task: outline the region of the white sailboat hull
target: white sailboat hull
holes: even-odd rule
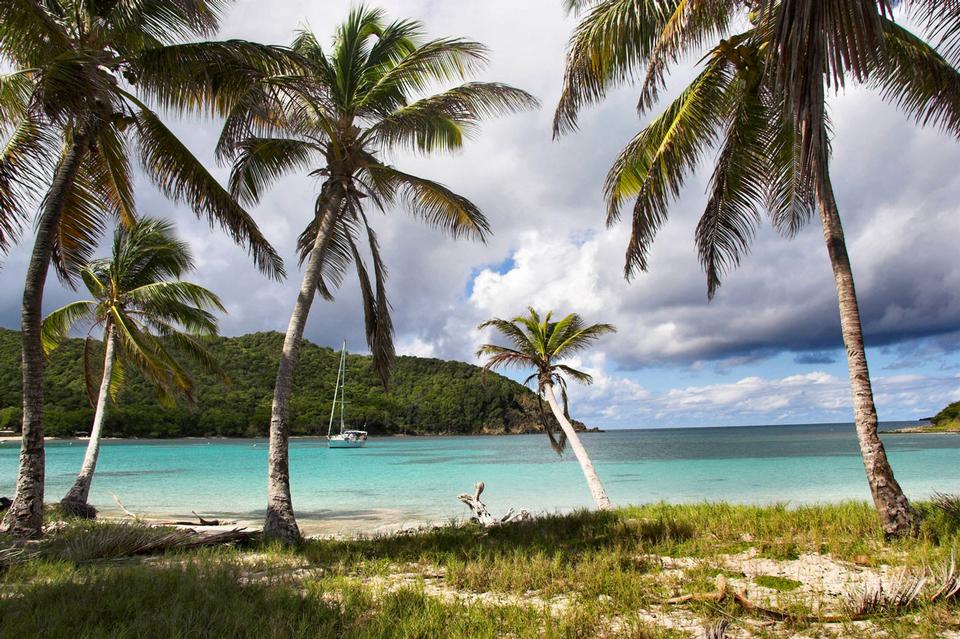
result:
[[[365,447],[366,440],[345,439],[339,436],[331,436],[328,440],[328,448],[360,448]]]

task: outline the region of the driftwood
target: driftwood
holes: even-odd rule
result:
[[[164,526],[189,526],[194,527],[235,525],[236,521],[225,521],[217,519],[205,519],[195,511],[191,511],[194,516],[198,518],[198,522],[188,521],[152,521],[150,524]],[[143,522],[145,518],[128,510],[116,494],[112,494],[113,498],[125,515],[139,522]]]
[[[475,493],[472,495],[464,493],[459,495],[458,499],[468,507],[472,512],[471,520],[485,527],[492,527],[508,523],[527,520],[530,519],[530,513],[524,509],[517,511],[511,507],[504,516],[497,518],[491,514],[484,503],[480,501],[480,497],[484,489],[484,483],[481,481],[475,483]]]
[[[692,601],[721,603],[727,600],[732,600],[745,610],[779,621],[788,621],[812,623],[834,623],[868,619],[886,611],[906,611],[922,601],[922,592],[928,578],[905,573],[885,592],[882,587],[862,592],[858,598],[850,602],[848,614],[832,615],[807,615],[789,612],[763,606],[748,599],[745,590],[736,591],[729,589],[726,578],[721,574],[716,578],[716,592],[688,594],[666,600],[666,604],[680,604]],[[936,602],[957,597],[960,593],[960,577],[957,576],[956,559],[952,558],[942,578],[942,585],[929,597],[929,601]]]

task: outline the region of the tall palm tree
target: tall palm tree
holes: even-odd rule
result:
[[[386,23],[383,11],[360,6],[337,28],[332,46],[326,50],[309,31],[298,34],[292,50],[302,57],[306,70],[293,87],[278,93],[274,84],[252,86],[248,98],[228,117],[219,147],[224,158],[234,159],[230,190],[243,202],[257,202],[266,186],[285,173],[307,170],[321,180],[319,193],[298,245],[304,275],[287,330],[277,374],[271,417],[267,516],[263,533],[289,542],[301,539],[291,503],[288,461],[289,410],[292,376],[307,317],[316,291],[328,300],[352,263],[356,267],[364,303],[367,336],[377,373],[386,384],[394,357],[393,332],[385,289],[385,271],[376,237],[367,220],[370,209],[386,209],[398,200],[422,220],[453,235],[484,240],[490,226],[476,205],[442,185],[402,171],[382,160],[381,154],[405,150],[424,153],[459,149],[483,118],[536,106],[536,99],[520,90],[498,83],[466,83],[428,97],[414,98],[433,83],[464,78],[486,63],[486,49],[480,44],[455,37],[424,41],[422,24],[407,20]],[[373,266],[372,283],[361,253],[368,252]]]
[[[878,421],[868,369],[853,276],[829,171],[829,123],[825,99],[830,87],[841,87],[846,77],[873,85],[920,123],[932,124],[960,136],[960,75],[955,68],[960,18],[958,9],[946,18],[935,10],[939,2],[900,2],[923,23],[951,59],[894,21],[887,0],[858,0],[851,2],[758,0],[746,3],[729,0],[694,0],[663,3],[639,3],[619,0],[572,2],[570,8],[589,9],[570,42],[563,93],[555,117],[555,136],[576,129],[579,108],[602,99],[611,86],[631,79],[646,67],[638,109],[644,115],[657,103],[667,69],[689,53],[709,48],[698,77],[628,144],[611,168],[605,187],[608,225],[618,222],[622,203],[636,197],[626,263],[626,278],[647,267],[647,253],[686,177],[710,149],[718,147],[707,205],[696,231],[696,247],[707,275],[708,297],[713,297],[723,273],[737,266],[747,250],[764,209],[776,228],[788,236],[795,234],[818,212],[836,284],[843,339],[846,347],[857,434],[871,492],[887,535],[907,534],[916,528],[917,516],[896,480],[877,432]],[[732,29],[750,20],[751,29],[731,35]]]
[[[135,152],[146,175],[171,199],[189,205],[198,215],[219,226],[237,242],[247,245],[259,269],[276,278],[282,277],[282,262],[252,220],[147,104],[178,112],[225,114],[251,83],[293,67],[292,57],[280,49],[244,42],[187,42],[190,37],[215,34],[227,0],[166,0],[91,2],[85,0],[6,0],[0,3],[0,64],[14,71],[0,77],[0,131],[4,144],[0,153],[0,250],[6,251],[41,195],[32,254],[27,267],[21,318],[22,335],[23,413],[20,469],[14,501],[0,528],[21,535],[39,535],[42,523],[44,465],[42,406],[43,354],[40,335],[43,289],[51,260],[61,278],[73,285],[72,273],[88,260],[110,216],[130,224],[136,215],[131,163]]]
[[[601,510],[611,509],[611,503],[588,455],[570,421],[567,397],[565,375],[580,383],[591,384],[593,380],[589,374],[562,363],[563,359],[585,350],[604,334],[615,332],[615,327],[609,324],[587,325],[578,314],[570,314],[555,322],[551,322],[552,310],[541,319],[536,310],[530,307],[526,316],[521,315],[509,320],[494,318],[480,324],[477,329],[495,328],[512,343],[510,347],[484,343],[476,352],[477,357],[490,356],[484,365],[484,371],[500,368],[532,368],[536,370],[524,383],[536,380],[538,397],[547,401],[562,430],[559,441],[555,440],[545,419],[544,425],[552,443],[560,450],[568,441],[579,463],[597,507]],[[554,383],[561,389],[562,406],[558,402],[554,393]]]
[[[104,359],[87,449],[75,483],[60,503],[68,512],[82,516],[95,516],[96,510],[87,503],[99,453],[101,436],[109,401],[115,401],[124,379],[125,370],[134,369],[158,387],[161,400],[170,404],[178,394],[193,400],[194,381],[175,353],[179,351],[209,371],[224,375],[198,336],[217,336],[217,323],[210,310],[225,311],[217,296],[206,288],[178,279],[195,267],[189,246],[175,237],[172,224],[161,220],[142,217],[130,227],[120,226],[115,230],[111,258],[91,261],[80,269],[79,275],[93,299],[76,301],[52,312],[42,323],[42,339],[45,352],[50,354],[66,337],[76,323],[91,322],[90,332],[97,328],[103,329]],[[94,377],[90,363],[88,337],[84,351],[84,372],[87,389],[93,402]]]

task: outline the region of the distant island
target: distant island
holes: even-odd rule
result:
[[[481,368],[462,362],[399,356],[390,389],[384,390],[371,370],[369,356],[349,355],[347,365],[347,426],[364,429],[375,435],[454,435],[531,433],[542,431],[536,395],[523,385],[493,372],[484,381]],[[221,437],[265,437],[268,433],[274,377],[283,337],[280,333],[268,332],[210,339],[210,347],[231,380],[228,387],[212,376],[196,371],[197,403],[181,402],[172,407],[162,406],[151,387],[131,372],[116,405],[111,407],[106,424],[106,436],[132,438]],[[83,339],[70,339],[53,353],[48,363],[45,384],[47,436],[69,437],[89,430],[93,412],[88,401],[83,378]],[[304,341],[291,402],[293,435],[326,434],[339,353]],[[18,430],[20,418],[20,333],[0,328],[0,430]],[[586,430],[582,423],[574,422],[577,429]]]
[[[920,421],[927,422],[914,427],[899,428],[894,430],[884,431],[888,433],[960,433],[960,401],[950,404],[932,417]]]

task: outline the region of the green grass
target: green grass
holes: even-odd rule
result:
[[[656,505],[547,517],[500,528],[445,527],[421,534],[350,540],[313,539],[297,549],[259,543],[247,548],[225,547],[167,553],[151,557],[130,557],[140,545],[167,531],[105,522],[70,521],[60,532],[31,548],[32,558],[12,563],[0,572],[0,612],[4,635],[58,637],[333,637],[364,639],[378,637],[672,637],[685,635],[653,628],[643,612],[678,594],[712,592],[718,574],[743,583],[744,575],[724,568],[724,556],[750,550],[762,557],[785,561],[806,553],[827,553],[839,559],[912,568],[942,565],[960,546],[960,515],[945,505],[919,504],[924,519],[920,537],[890,542],[883,539],[873,509],[857,503],[798,508],[737,506],[724,504]],[[923,606],[906,617],[890,614],[876,619],[870,633],[851,625],[851,636],[937,636],[937,628],[960,628],[960,606],[953,602]],[[733,604],[692,603],[682,609],[703,628],[724,616],[737,620],[750,615]],[[796,589],[800,582],[763,574],[754,583],[786,593]],[[781,624],[759,636],[786,636],[804,624]],[[811,610],[809,605],[791,599],[787,605],[799,612]]]
[[[802,582],[792,579],[771,575],[759,575],[754,578],[754,582],[760,586],[784,592],[795,590],[802,586]]]

